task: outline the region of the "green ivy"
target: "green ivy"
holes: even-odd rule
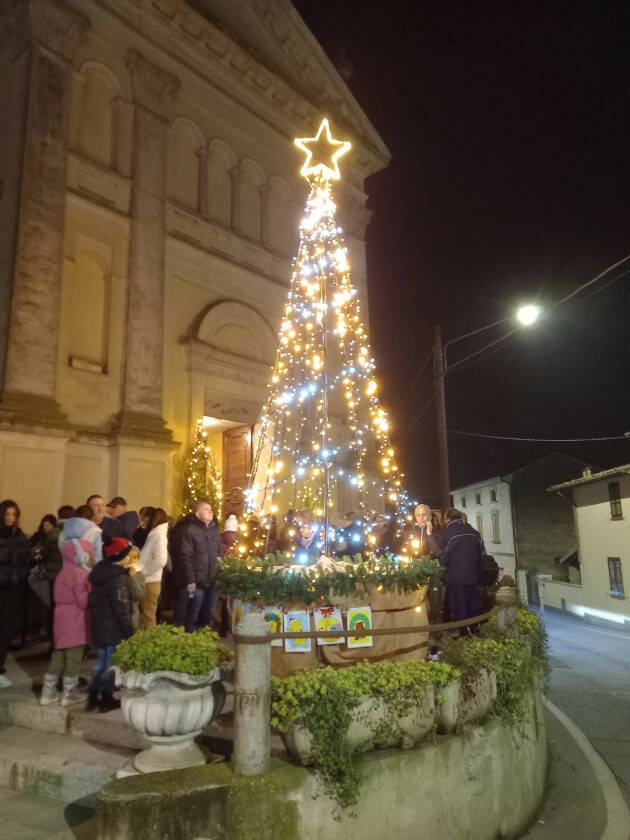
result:
[[[303,602],[309,605],[318,601],[327,601],[331,592],[336,596],[341,597],[355,595],[358,584],[368,591],[373,587],[380,587],[387,592],[397,589],[407,594],[429,584],[432,578],[440,577],[439,563],[431,558],[423,557],[406,564],[401,564],[388,557],[377,558],[373,556],[362,562],[350,563],[344,571],[321,572],[311,566],[295,572],[285,567],[287,557],[283,555],[268,555],[264,558],[246,557],[230,554],[219,564],[217,576],[217,588],[224,593],[247,602],[259,601],[267,605],[281,604],[284,600]]]
[[[272,678],[271,726],[281,731],[288,731],[292,725],[299,723],[311,733],[313,740],[311,759],[315,770],[321,778],[325,792],[334,797],[342,807],[353,806],[359,798],[360,779],[347,738],[352,712],[364,697],[385,699],[386,717],[375,736],[375,746],[389,742],[392,737],[404,741],[399,721],[414,708],[425,702],[428,686],[443,687],[459,676],[459,671],[448,664],[419,660],[407,663],[360,663],[347,669],[335,670],[330,667],[304,670],[284,679]]]
[[[549,672],[546,631],[542,622],[536,614],[526,609],[519,609],[516,622],[504,630],[499,628],[496,618],[491,619],[482,628],[479,636],[464,637],[444,647],[443,661],[461,670],[464,689],[471,683],[480,667],[494,671],[497,679],[497,699],[494,706],[494,713],[508,723],[515,723],[520,719],[527,701],[527,694],[535,675],[546,678]]]
[[[192,633],[186,633],[184,628],[162,624],[153,628],[138,631],[128,639],[119,644],[113,658],[113,664],[125,671],[132,670],[141,673],[147,673],[164,670],[196,675],[207,674],[223,662],[231,660],[234,654],[230,648],[220,642],[218,634],[213,632],[208,628],[203,628]]]

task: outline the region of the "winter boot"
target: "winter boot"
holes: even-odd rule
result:
[[[103,713],[118,709],[121,707],[121,701],[114,698],[112,692],[103,692],[100,702],[99,707],[99,712]]]
[[[88,699],[87,710],[92,711],[96,709],[99,705],[99,697],[97,691],[90,690],[89,692]]]
[[[59,698],[57,691],[57,685],[58,677],[55,675],[45,674],[43,686],[40,701],[40,705],[45,706],[58,702]]]
[[[66,707],[86,702],[85,701],[85,695],[80,694],[78,691],[78,677],[63,677],[63,692],[61,700],[61,706]]]

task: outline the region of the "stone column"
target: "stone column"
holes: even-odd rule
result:
[[[135,51],[128,51],[127,62],[132,82],[135,112],[132,175],[132,199],[125,355],[123,379],[122,409],[113,428],[118,435],[163,440],[172,437],[162,418],[163,404],[163,359],[165,236],[165,195],[167,130],[166,105],[179,89],[179,80]]]
[[[11,253],[2,254],[4,281],[12,289],[0,416],[15,422],[61,426],[66,422],[56,401],[57,354],[61,296],[61,283],[67,158],[66,137],[72,68],[71,57],[77,40],[89,25],[87,18],[60,0],[26,0],[15,4],[14,39],[24,38],[23,67],[12,66],[17,77],[8,82],[22,88],[24,102],[14,102],[13,116],[20,121],[8,127],[12,143],[21,154],[21,176],[10,211],[18,221],[15,240],[10,243]],[[17,75],[26,72],[27,87]]]
[[[239,643],[239,636],[268,636],[269,626],[260,614],[253,613],[244,617],[235,636],[236,648],[236,667],[234,687],[234,740],[232,760],[235,770],[245,775],[253,775],[265,772],[268,767],[270,759],[270,691],[271,647],[269,642],[256,644]]]

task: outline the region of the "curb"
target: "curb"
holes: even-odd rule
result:
[[[547,697],[543,695],[543,703],[548,710],[566,729],[584,754],[591,766],[602,791],[606,808],[607,820],[605,829],[599,840],[628,840],[630,836],[630,812],[614,775],[604,760],[591,744],[581,729]]]

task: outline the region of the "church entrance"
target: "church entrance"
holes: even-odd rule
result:
[[[222,452],[222,488],[225,514],[235,513],[240,517],[244,509],[245,493],[249,480],[249,475],[252,464],[252,429],[248,426],[241,426],[223,431]]]

